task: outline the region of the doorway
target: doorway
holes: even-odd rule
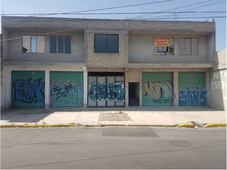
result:
[[[124,107],[125,105],[125,87],[124,72],[89,72],[88,75],[88,107]]]
[[[130,82],[129,85],[129,106],[139,106],[139,82]]]

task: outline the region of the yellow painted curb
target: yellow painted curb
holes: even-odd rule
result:
[[[192,123],[183,123],[181,124],[180,124],[176,127],[194,127],[194,124]]]
[[[169,124],[99,124],[99,126],[150,126],[165,127],[174,127],[177,125]]]
[[[227,125],[226,123],[208,123],[204,125],[205,129],[207,127],[226,127]]]

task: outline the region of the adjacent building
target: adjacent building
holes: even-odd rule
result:
[[[212,69],[211,71],[210,69],[210,90],[209,92],[211,97],[210,100],[210,107],[219,109],[223,110],[227,110],[227,64],[226,59],[227,61],[226,54],[226,49],[225,49],[218,51],[214,57],[214,65]]]
[[[211,107],[216,93],[210,93],[211,86],[210,73],[214,66],[215,50],[215,22],[150,21],[132,20],[113,20],[58,18],[26,17],[2,17],[2,90],[1,103],[3,108],[32,107],[129,107],[135,106],[174,107]]]

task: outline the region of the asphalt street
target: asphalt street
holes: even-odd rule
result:
[[[80,169],[84,168],[89,169],[165,169],[215,169],[226,169],[226,128],[200,128],[196,129],[192,128],[168,128],[134,127],[81,127],[61,128],[1,128],[1,169],[56,169]]]

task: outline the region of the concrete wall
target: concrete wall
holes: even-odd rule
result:
[[[214,61],[214,60],[216,53],[216,43],[215,32],[212,33],[207,36],[207,42],[208,46],[207,47],[207,51],[210,64],[211,63],[215,62]]]
[[[88,67],[123,67],[127,66],[128,62],[135,63],[203,63],[212,62],[215,49],[215,22],[196,22],[150,21],[122,20],[108,20],[86,19],[58,18],[21,17],[3,17],[3,38],[10,40],[3,42],[4,55],[3,53],[3,61],[20,61],[55,62],[79,62],[77,63],[86,62]],[[94,33],[111,34],[119,34],[119,53],[94,53]],[[45,53],[42,54],[22,53],[22,35],[45,35]],[[71,35],[71,54],[53,54],[49,52],[49,35]],[[194,37],[199,39],[199,56],[178,56],[178,37]],[[175,49],[174,56],[157,56],[154,52],[154,37],[166,37],[166,36],[175,38]]]
[[[167,31],[186,32],[190,33],[194,32],[207,33],[211,33],[215,31],[215,22],[206,22],[174,21],[156,21],[122,20],[118,20],[96,19],[88,19],[66,18],[59,18],[37,17],[2,17],[2,21],[4,28],[20,28],[25,27],[23,28],[54,29],[58,28],[61,29],[68,29],[81,30],[85,29],[108,30],[123,30],[136,31],[134,30],[142,31],[140,30],[165,32]]]
[[[7,69],[3,69],[2,71],[2,75],[1,90],[1,109],[5,109],[10,107],[11,105],[11,71]]]
[[[149,62],[154,63],[209,63],[207,45],[208,47],[207,40],[207,36],[205,35],[187,35],[181,34],[183,35],[169,34],[165,35],[161,34],[148,33],[144,32],[145,33],[130,33],[129,36],[129,62],[132,63],[145,63]],[[185,38],[187,37],[194,38],[198,38],[198,42],[199,46],[198,56],[184,56],[178,55],[178,39],[181,38]],[[161,55],[161,56],[154,52],[155,47],[154,44],[154,38],[156,37],[165,37],[174,38],[175,43],[174,46],[174,55],[164,56],[166,55]]]
[[[123,67],[127,66],[127,61],[128,63],[127,57],[128,59],[128,52],[127,54],[128,48],[128,35],[126,31],[115,31],[107,30],[97,31],[87,30],[85,34],[85,39],[87,49],[86,50],[86,62],[88,67]],[[104,34],[119,34],[119,53],[95,53],[94,50],[94,35],[95,33]]]
[[[40,31],[34,30],[29,30],[27,31],[15,31],[13,32],[11,31],[8,38],[13,39],[8,41],[8,45],[9,47],[8,52],[8,56],[6,60],[11,61],[27,61],[48,62],[77,62],[81,63],[84,62],[84,35],[82,31],[77,31],[71,32],[73,31],[67,31],[59,32],[59,30],[42,30],[44,31],[38,30]],[[44,35],[45,37],[45,53],[22,53],[23,38],[23,35]],[[57,53],[52,53],[48,52],[50,51],[49,35],[60,35],[71,36],[71,54]]]
[[[3,29],[2,32],[2,62],[8,58],[9,44],[8,46],[9,42],[10,41],[7,41],[9,37],[9,31],[8,31],[5,29]]]
[[[220,51],[215,55],[214,62],[215,60],[215,65],[213,69],[211,70],[210,71],[210,101],[209,106],[214,108],[223,110],[227,110],[227,74],[226,55],[226,49]]]

